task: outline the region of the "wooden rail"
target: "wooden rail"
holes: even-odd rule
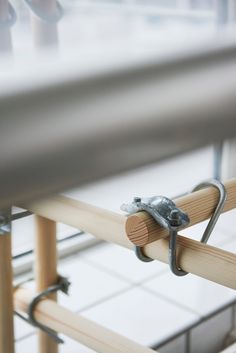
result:
[[[63,333],[69,337],[100,353],[154,353],[154,351],[135,342],[89,320],[77,314],[72,312],[49,299],[44,299],[38,303],[34,313],[37,321],[60,333]],[[20,288],[15,291],[14,299],[15,305],[15,309],[25,312],[27,312],[27,308],[33,297],[33,293],[24,288]]]
[[[55,221],[64,223],[92,234],[101,239],[132,249],[134,244],[128,239],[125,229],[127,218],[126,216],[109,211],[63,196],[58,195],[48,199],[24,205],[24,207],[37,214]],[[207,279],[231,288],[236,289],[236,255],[209,245],[202,244],[199,242],[179,235],[177,248],[178,262],[182,269]],[[194,224],[209,217],[217,201],[217,193],[212,188],[208,188],[187,196],[181,198],[181,206],[186,212],[190,213],[191,224]],[[144,247],[144,252],[150,257],[157,260],[168,263],[168,237],[152,242]],[[228,199],[224,211],[228,210],[235,207],[235,179],[226,183],[226,188],[228,192]],[[168,234],[164,232],[160,235],[164,237]],[[158,235],[160,228],[156,226]],[[147,220],[151,217],[147,215]],[[198,204],[198,207],[193,206]]]
[[[178,199],[174,200],[177,206],[187,213],[190,219],[190,223],[189,226],[199,223],[211,217],[217,204],[219,196],[219,192],[213,186],[205,189],[189,194]],[[126,223],[126,232],[129,239],[136,245],[143,246],[148,244],[154,241],[165,237],[168,235],[168,231],[158,225],[154,219],[146,212],[140,212],[128,217]],[[236,178],[230,180],[225,183],[225,187],[227,192],[227,198],[223,212],[228,211],[236,207]]]

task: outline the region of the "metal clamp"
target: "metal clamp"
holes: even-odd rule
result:
[[[189,225],[189,216],[176,206],[172,200],[162,196],[155,196],[150,198],[143,198],[135,197],[131,204],[122,204],[121,209],[131,214],[141,211],[145,211],[151,215],[156,221],[160,225],[169,231],[169,254],[168,254],[170,270],[177,276],[183,276],[189,273],[182,270],[177,264],[176,254],[177,246],[177,241],[178,231]],[[193,192],[211,186],[216,187],[220,194],[219,201],[213,214],[207,226],[201,239],[201,243],[207,243],[224,206],[227,195],[224,185],[219,181],[214,179],[209,181],[203,182],[194,187]],[[138,246],[135,246],[135,253],[139,260],[146,262],[154,261],[144,254],[142,248]]]
[[[41,20],[48,23],[56,23],[60,21],[63,16],[64,12],[62,7],[60,3],[57,0],[56,3],[56,10],[54,14],[48,14],[43,11],[41,11],[39,7],[35,6],[33,1],[31,0],[25,0],[26,3],[29,8],[33,13],[33,14]]]
[[[141,198],[135,197],[132,203],[127,205],[125,204],[121,206],[121,209],[129,213],[135,213],[141,211],[146,211],[155,219],[158,224],[168,230],[170,238],[169,241],[169,264],[172,272],[177,275],[180,276],[186,275],[187,273],[179,268],[176,263],[176,247],[178,231],[184,228],[189,224],[189,220],[188,215],[176,206],[174,202],[166,197],[162,196],[155,196],[148,198]],[[135,253],[139,260],[146,262],[149,262],[153,260],[144,254],[141,247],[135,245]]]
[[[8,15],[6,19],[2,20],[0,20],[0,30],[5,29],[7,29],[11,27],[15,24],[17,17],[16,12],[13,6],[8,1]]]
[[[68,291],[69,289],[70,283],[67,278],[60,276],[59,275],[58,283],[49,287],[36,295],[32,300],[29,305],[28,310],[28,316],[26,317],[18,312],[15,312],[15,314],[25,321],[34,326],[38,328],[49,335],[51,337],[58,343],[64,343],[64,342],[61,338],[57,336],[57,333],[53,330],[43,325],[37,321],[34,315],[34,311],[36,306],[39,302],[50,294],[56,292],[60,290],[64,293],[68,295]]]

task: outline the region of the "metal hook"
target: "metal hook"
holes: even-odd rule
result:
[[[202,243],[207,243],[220,215],[225,203],[227,195],[224,185],[218,180],[214,179],[209,181],[203,182],[194,187],[193,192],[211,186],[216,187],[219,192],[219,200],[214,212],[208,224],[200,241]],[[176,262],[177,235],[178,235],[177,231],[172,230],[170,231],[169,248],[169,262],[171,270],[175,275],[179,276],[183,276],[189,274],[177,267]]]
[[[184,276],[188,274],[189,273],[185,271],[180,268],[177,264],[177,258],[176,254],[177,242],[178,232],[178,228],[177,228],[181,221],[177,212],[173,211],[172,211],[170,220],[171,220],[172,229],[170,230],[169,237],[169,250],[168,255],[169,265],[172,272],[174,274],[177,276]],[[176,229],[173,228],[176,227]]]
[[[143,262],[151,262],[155,260],[145,255],[143,251],[143,248],[139,246],[135,245],[134,247],[134,251],[137,258]]]
[[[37,321],[34,315],[34,311],[37,304],[44,298],[48,295],[59,290],[60,290],[66,294],[68,294],[68,290],[70,285],[70,283],[67,278],[60,276],[59,277],[58,283],[47,288],[43,291],[37,294],[32,300],[29,305],[28,310],[28,317],[26,317],[18,312],[15,312],[15,314],[25,321],[36,327],[40,329],[51,337],[58,343],[64,343],[64,341],[59,337],[57,335],[55,331],[43,325]]]
[[[216,188],[219,192],[219,200],[214,212],[207,226],[201,239],[202,244],[203,243],[207,243],[211,234],[222,211],[227,197],[227,193],[225,188],[224,185],[218,180],[214,179],[209,181],[203,182],[194,187],[193,191],[192,192],[201,190],[202,189],[211,186]]]

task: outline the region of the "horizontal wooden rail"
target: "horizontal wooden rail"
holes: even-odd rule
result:
[[[132,249],[134,244],[126,236],[125,226],[127,218],[123,215],[109,211],[63,196],[58,195],[46,200],[40,201],[25,205],[24,207],[37,214],[55,221],[64,223],[92,234],[98,238]],[[179,236],[177,248],[178,250],[178,262],[182,269],[207,279],[231,288],[236,289],[236,255],[220,249],[207,245],[201,243],[185,237]],[[152,258],[163,262],[168,263],[168,238],[163,238],[144,247],[144,252]],[[193,197],[196,203],[200,195],[203,204],[207,203],[210,209],[217,200],[217,193],[210,189],[195,192]],[[202,204],[203,212],[200,206],[196,208],[193,203],[185,203],[191,206],[190,212],[193,217],[192,222],[200,221],[200,218],[204,220],[207,209]],[[232,206],[235,202],[233,192],[229,191],[234,189],[235,181],[232,180],[225,185],[228,191],[228,200],[225,209],[230,205],[229,201],[232,197]],[[202,195],[208,194],[209,190],[213,200],[211,203],[207,198]],[[193,196],[188,195],[182,199],[187,200]],[[180,206],[186,210],[184,203]],[[194,218],[195,213],[201,215]]]
[[[81,202],[61,195],[57,195],[44,200],[30,203],[23,206],[33,212],[47,218],[79,228],[105,240],[122,244],[122,238],[127,235],[130,240],[130,248],[132,243],[140,246],[144,246],[154,241],[168,236],[168,232],[163,228],[157,224],[155,220],[146,212],[139,212],[128,217]],[[216,206],[219,197],[218,192],[215,188],[211,187],[189,194],[175,200],[176,205],[188,214],[190,219],[190,226],[203,221],[209,218],[213,212]],[[227,193],[227,198],[223,212],[228,211],[236,207],[236,178],[226,182],[225,186]]]
[[[34,313],[37,321],[42,324],[77,341],[99,353],[152,353],[155,352],[151,349],[143,346],[104,327],[83,317],[82,316],[72,312],[49,299],[44,299],[38,303]],[[33,297],[33,293],[25,288],[20,288],[15,291],[14,298],[15,309],[20,311],[27,312],[27,309]]]
[[[217,204],[219,197],[219,193],[213,186],[205,189],[189,194],[175,200],[176,205],[188,214],[190,221],[189,227],[211,217]],[[127,218],[126,227],[126,232],[129,239],[135,244],[139,246],[143,246],[168,235],[168,231],[158,225],[154,219],[146,212],[139,212],[132,215]],[[227,192],[227,198],[223,212],[228,211],[236,207],[236,178],[230,180],[225,183],[225,187]]]

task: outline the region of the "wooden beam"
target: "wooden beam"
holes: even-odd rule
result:
[[[36,225],[35,248],[35,270],[36,288],[38,292],[40,292],[45,289],[49,286],[57,283],[58,278],[57,269],[57,257],[56,234],[56,224],[55,222],[40,216],[36,216]],[[43,332],[39,331],[38,335],[39,349],[39,353],[58,353],[58,345],[50,336]],[[49,296],[49,298],[55,301],[57,300],[57,295],[58,294],[54,293]]]
[[[190,223],[189,226],[196,224],[210,218],[217,204],[219,196],[219,192],[213,186],[205,189],[195,192],[174,200],[177,206],[187,213],[190,219]],[[154,241],[168,236],[168,231],[158,225],[154,219],[146,212],[138,212],[128,217],[125,226],[127,235],[131,242],[139,246],[144,246]],[[227,198],[223,212],[228,211],[236,207],[236,178],[226,181],[225,186],[227,193]]]
[[[154,351],[135,342],[89,320],[77,314],[72,312],[49,299],[44,299],[38,303],[34,313],[37,320],[42,324],[58,332],[62,333],[99,353],[154,353]],[[33,293],[24,288],[20,288],[15,291],[14,299],[15,297],[15,308],[24,312],[27,312],[27,308],[33,297]]]
[[[11,240],[11,236],[10,232],[0,236],[0,353],[14,353],[14,340],[13,317],[13,289],[12,285],[13,281],[12,274],[12,265]]]
[[[92,234],[98,238],[123,246],[133,250],[133,244],[128,238],[125,231],[125,225],[127,218],[123,215],[112,212],[63,196],[58,195],[48,199],[24,205],[24,207],[35,213],[48,218],[57,222],[61,222]],[[236,289],[236,255],[220,249],[207,245],[201,243],[185,237],[178,236],[177,248],[178,262],[182,269],[207,279],[231,288]],[[168,238],[163,238],[144,247],[144,252],[150,257],[157,260],[168,263]],[[196,201],[200,198],[203,202],[207,202],[211,208],[217,199],[217,195],[210,189],[213,201],[211,203],[207,197],[201,197],[207,193],[208,195],[209,189],[205,189],[194,193],[194,200]],[[233,190],[235,190],[235,182],[234,180],[227,183],[227,191],[231,190],[228,196],[228,201],[225,208],[234,207],[235,198]],[[205,213],[200,211],[194,207],[195,202],[187,204],[191,206],[191,214],[200,213],[201,217],[205,218]],[[188,195],[185,200],[192,196]],[[228,203],[231,198],[232,202]],[[199,217],[194,220],[199,220]]]

